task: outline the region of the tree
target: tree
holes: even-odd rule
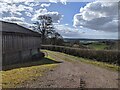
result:
[[[63,37],[57,32],[56,32],[54,27],[53,24],[52,18],[49,16],[44,15],[40,15],[37,19],[39,20],[34,23],[35,25],[33,28],[34,31],[35,29],[39,32],[41,33],[42,43],[43,44],[51,44],[58,45],[62,45],[63,41]]]
[[[63,38],[59,33],[55,31],[52,35],[51,39],[51,43],[54,45],[62,45],[63,43]]]
[[[53,22],[51,17],[49,16],[44,15],[40,15],[37,19],[39,20],[37,21],[33,24],[37,25],[37,29],[36,27],[37,31],[39,31],[41,33],[42,43],[43,44],[47,43],[46,42],[46,40],[54,31]]]

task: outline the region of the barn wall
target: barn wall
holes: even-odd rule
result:
[[[0,21],[0,72],[2,69],[2,31],[1,33],[2,29],[2,23]],[[0,85],[2,82],[2,75],[0,75]],[[1,87],[0,89],[2,89]]]
[[[29,60],[31,60],[32,55],[36,54],[37,52],[38,54],[38,50],[40,47],[41,41],[40,37],[36,36],[24,35],[25,34],[11,33],[4,33],[2,37],[2,48],[3,56],[3,60],[2,64],[5,65],[13,64],[16,63],[23,62]]]
[[[32,49],[32,51],[31,50],[21,51],[17,52],[7,53],[3,54],[3,63],[2,61],[3,65],[7,65],[11,64],[20,63],[24,62],[29,61],[31,60],[32,56],[33,55],[36,53],[37,54],[38,53],[37,49]],[[31,52],[33,53],[32,55]]]

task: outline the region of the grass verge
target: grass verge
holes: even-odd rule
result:
[[[54,62],[54,59],[49,56],[47,57],[45,57],[47,58],[39,61],[36,61],[22,64],[16,64],[24,67],[19,68],[21,67],[17,68],[15,68],[10,70],[4,71],[0,71],[0,75],[2,72],[2,87],[5,88],[15,88],[20,85],[24,84],[26,81],[30,81],[36,79],[34,78],[39,77],[43,75],[44,75],[45,72],[50,70],[56,67],[58,64]],[[25,64],[27,66],[25,67]]]
[[[85,63],[90,64],[104,68],[115,71],[118,71],[120,68],[120,67],[116,65],[110,64],[104,62],[94,61],[90,59],[81,58],[73,56],[70,57],[72,57],[76,59],[76,60],[80,60],[80,61]]]
[[[109,64],[104,62],[95,61],[94,59],[94,61],[90,59],[83,58],[70,55],[64,53],[51,51],[47,50],[46,51],[48,52],[55,55],[55,56],[59,55],[57,56],[60,57],[60,55],[67,57],[65,58],[61,58],[64,60],[69,61],[73,62],[73,59],[75,62],[75,60],[80,61],[84,63],[90,64],[104,68],[115,71],[118,71],[120,68],[119,66],[113,64]],[[72,60],[72,61],[71,61],[71,60]]]

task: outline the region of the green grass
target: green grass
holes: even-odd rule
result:
[[[2,74],[2,87],[5,88],[15,88],[19,85],[23,84],[24,82],[34,80],[36,78],[44,75],[44,73],[56,67],[58,64],[54,62],[54,59],[49,56],[47,58],[46,56],[46,60],[45,58],[43,62],[43,60],[26,63],[13,65],[12,64],[12,68],[13,66],[16,68],[9,70],[5,71],[1,71],[0,74]],[[20,68],[21,67],[17,68],[15,66],[17,65],[18,67],[18,65],[22,67]]]
[[[109,46],[103,43],[92,43],[86,46],[90,47],[92,49],[99,50],[103,50]]]
[[[81,58],[73,56],[72,56],[74,59],[79,60],[82,62],[89,64],[90,64],[104,68],[115,71],[119,71],[118,70],[120,67],[116,65],[110,64],[103,62],[94,61],[90,59]]]
[[[120,69],[120,67],[116,65],[110,64],[103,62],[94,61],[90,59],[83,58],[70,55],[63,53],[50,51],[48,50],[46,51],[54,55],[59,57],[59,59],[61,54],[63,57],[63,54],[66,58],[63,58],[61,59],[71,62],[69,61],[74,62],[73,60],[79,60],[81,62],[94,65],[100,67],[105,68],[110,70],[117,71]],[[72,61],[70,60],[73,59]],[[67,57],[68,57],[69,58],[67,58]]]

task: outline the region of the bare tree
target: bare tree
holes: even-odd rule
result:
[[[41,33],[42,43],[43,44],[47,43],[46,42],[46,40],[54,31],[53,22],[51,17],[49,16],[41,15],[38,17],[38,21],[34,22],[36,23],[33,23],[37,25],[37,29],[36,27],[37,31],[39,31]]]
[[[62,45],[63,41],[63,38],[58,32],[54,32],[52,35],[51,39],[51,43],[55,45]]]
[[[52,18],[49,16],[44,15],[40,15],[38,18],[38,21],[37,21],[33,24],[37,25],[33,27],[34,31],[35,29],[41,33],[42,43],[43,44],[55,44],[53,45],[57,44],[55,45],[61,45],[63,42],[63,37],[57,32],[56,32],[54,27],[53,24]]]

